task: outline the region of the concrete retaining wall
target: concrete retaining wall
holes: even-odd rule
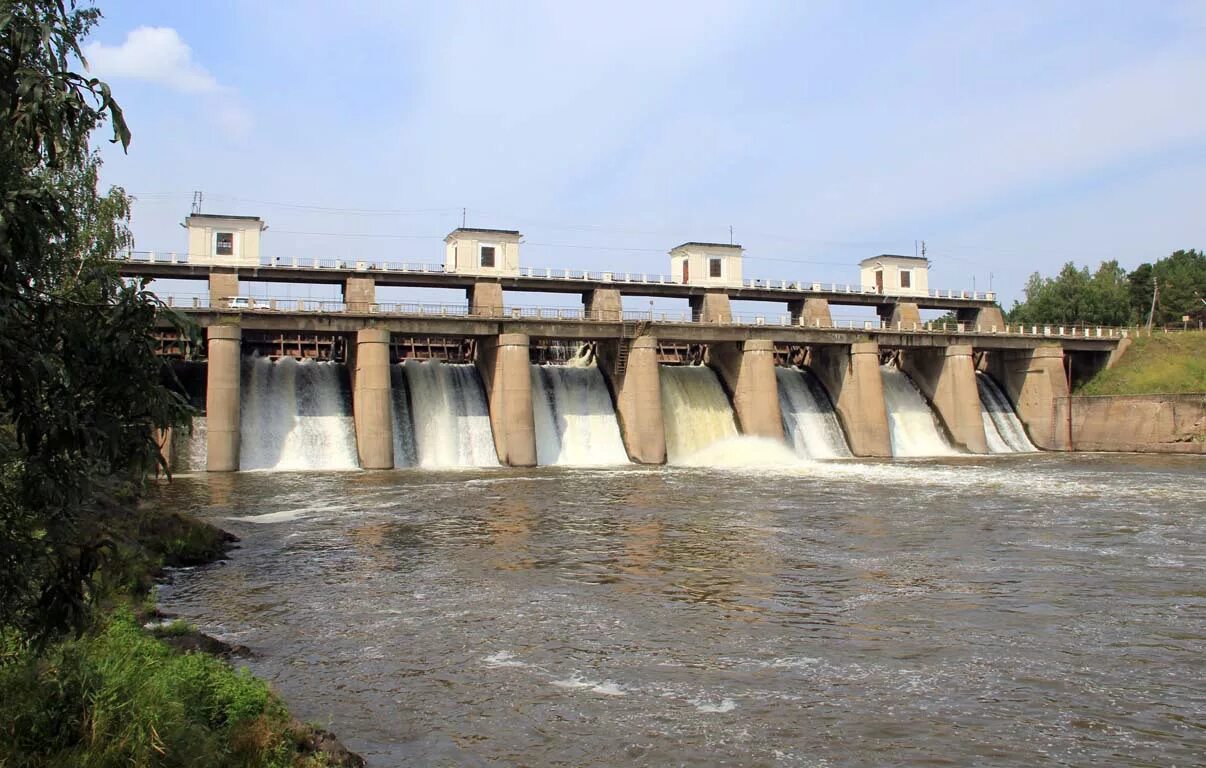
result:
[[[1206,394],[1182,395],[1086,396],[1074,396],[1067,399],[1071,407],[1071,438],[1073,451],[1130,451],[1141,452],[1206,454]]]

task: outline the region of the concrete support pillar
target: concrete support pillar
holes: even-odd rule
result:
[[[988,453],[971,345],[952,345],[945,348],[917,349],[903,350],[900,359],[901,368],[914,382],[932,405],[954,443],[962,449],[975,454]]]
[[[365,469],[392,469],[394,465],[393,450],[392,402],[389,349],[390,335],[388,330],[370,328],[357,331],[354,355],[353,382],[353,409],[357,448],[361,467]]]
[[[598,343],[598,363],[615,394],[617,416],[629,458],[635,462],[645,464],[663,464],[666,460],[666,448],[656,339],[649,336],[641,336],[631,341],[619,340]],[[629,344],[625,361],[620,366],[621,344]]]
[[[832,317],[828,300],[816,298],[809,298],[803,300],[789,301],[788,306],[793,324],[799,325],[803,319],[803,325],[807,327],[832,327]]]
[[[784,436],[774,361],[774,343],[768,340],[748,340],[739,345],[735,343],[715,343],[708,346],[708,364],[719,373],[722,382],[731,393],[737,419],[743,434],[782,440]]]
[[[367,313],[371,311],[375,302],[375,282],[372,277],[358,276],[348,277],[343,287],[343,300],[349,312]]]
[[[846,434],[852,453],[860,457],[891,457],[892,451],[887,412],[879,363],[879,348],[877,342],[860,342],[849,346],[815,346],[811,356],[811,366],[829,393]]]
[[[211,307],[226,308],[230,299],[239,295],[239,282],[237,272],[233,269],[217,267],[211,267],[209,275],[209,303]]]
[[[732,319],[731,305],[728,295],[722,292],[709,291],[701,295],[691,295],[689,300],[693,318],[696,322],[711,323],[730,323]]]
[[[921,322],[918,304],[911,302],[895,302],[897,303],[880,305],[877,310],[882,321],[889,324],[891,328],[899,327],[904,330],[910,330],[921,327]]]
[[[495,338],[483,340],[479,343],[477,365],[487,391],[492,429],[497,453],[501,463],[516,467],[536,466],[537,460],[529,350],[529,337],[522,334],[502,334]]]
[[[207,470],[211,472],[235,471],[239,469],[241,376],[241,330],[238,326],[220,325],[207,328],[207,393],[206,406],[207,428]]]
[[[584,293],[583,300],[588,319],[610,322],[620,322],[623,318],[622,298],[619,290],[611,288],[598,288]]]
[[[1029,350],[992,350],[988,356],[988,371],[1001,386],[1012,403],[1032,442],[1039,448],[1049,450],[1070,450],[1069,429],[1069,391],[1064,367],[1062,347],[1047,346]]]
[[[966,328],[971,331],[987,332],[1004,332],[1005,322],[1001,308],[995,305],[987,307],[961,309],[956,312],[957,322],[964,323]]]
[[[477,316],[494,317],[502,317],[504,306],[502,284],[493,282],[479,282],[467,289],[467,295],[470,308],[470,314]]]

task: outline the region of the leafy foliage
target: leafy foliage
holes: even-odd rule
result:
[[[1115,261],[1102,262],[1095,273],[1068,262],[1055,277],[1046,277],[1034,272],[1025,288],[1026,301],[1015,304],[1008,314],[1008,320],[1015,323],[1072,325],[1077,324],[1121,326],[1146,322],[1151,302],[1154,279],[1160,282],[1160,296],[1154,318],[1155,324],[1179,323],[1185,314],[1195,322],[1206,317],[1206,256],[1195,250],[1180,250],[1154,264],[1142,264],[1129,274]]]
[[[78,9],[73,0],[19,0],[0,3],[0,177],[0,628],[15,629],[27,638],[44,639],[65,629],[82,627],[87,619],[91,578],[110,550],[106,517],[126,508],[109,502],[130,494],[159,463],[153,430],[184,422],[188,405],[164,385],[164,364],[156,357],[153,333],[157,319],[166,315],[181,331],[190,332],[185,321],[166,310],[142,284],[127,285],[107,263],[117,249],[130,245],[128,196],[118,188],[102,194],[97,191],[99,160],[88,144],[93,130],[108,122],[114,140],[126,147],[131,136],[106,84],[73,71],[83,62],[79,43],[100,17],[94,8]]]

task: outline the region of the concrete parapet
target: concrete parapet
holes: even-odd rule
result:
[[[600,342],[598,346],[598,362],[615,395],[617,415],[627,453],[632,461],[645,464],[661,464],[667,461],[656,338],[642,336],[635,339]],[[621,350],[620,344],[628,344],[626,361],[619,372],[617,363]]]
[[[349,312],[370,312],[375,302],[375,280],[371,277],[354,276],[346,278],[343,288],[343,300]]]
[[[221,325],[207,327],[207,391],[206,404],[207,426],[207,470],[211,472],[235,471],[239,469],[241,374],[241,329],[237,326]]]
[[[210,269],[208,281],[209,285],[209,303],[210,307],[224,308],[228,307],[228,300],[239,295],[239,278],[236,270],[214,267]]]
[[[353,379],[353,409],[357,448],[361,467],[365,469],[390,469],[394,467],[391,380],[389,364],[390,356],[389,350],[390,334],[386,329],[364,329],[357,332],[354,358]]]
[[[532,397],[529,336],[521,334],[503,334],[484,340],[479,344],[476,364],[484,383],[489,404],[491,426],[499,461],[504,464],[516,467],[528,467],[537,465],[536,441]]]
[[[878,313],[882,321],[888,324],[892,328],[899,328],[905,330],[912,330],[920,328],[922,324],[918,304],[904,301],[891,304],[885,304],[878,307]]]
[[[502,317],[504,305],[502,284],[493,282],[477,282],[467,289],[467,294],[471,315],[489,317]]]
[[[981,454],[988,453],[971,345],[953,345],[945,348],[904,350],[901,354],[901,369],[910,377],[933,406],[949,434],[957,446],[972,453]]]
[[[619,290],[612,288],[598,288],[583,294],[584,305],[588,319],[612,322],[622,321],[623,317],[622,298]]]
[[[715,291],[709,291],[704,293],[690,296],[689,301],[693,318],[702,323],[730,323],[732,319],[731,304],[727,293]]]
[[[1000,385],[1012,403],[1032,442],[1039,448],[1049,450],[1069,450],[1068,407],[1067,397],[1069,392],[1063,361],[1063,349],[1058,346],[1045,346],[1032,349],[996,350],[989,351],[987,370]]]
[[[971,331],[989,333],[994,332],[1003,332],[1005,328],[1005,321],[1001,308],[997,306],[961,309],[956,312],[957,322],[962,323]]]
[[[892,457],[892,451],[887,412],[879,363],[879,345],[875,342],[858,342],[848,346],[815,346],[810,357],[811,367],[828,391],[845,431],[852,453],[861,457]]]
[[[747,340],[741,344],[727,343],[708,345],[708,364],[719,373],[722,381],[731,394],[738,423],[743,434],[783,440],[784,436],[774,361],[774,343],[767,340]]]
[[[814,328],[814,327],[827,328],[832,326],[832,317],[828,300],[824,299],[809,298],[801,301],[788,301],[788,308],[792,319],[792,323],[798,325],[802,324],[807,327]]]

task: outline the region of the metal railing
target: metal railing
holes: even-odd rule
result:
[[[879,319],[838,318],[825,322],[819,318],[809,319],[788,314],[731,314],[705,319],[689,311],[615,310],[588,310],[584,308],[517,305],[472,308],[464,303],[384,302],[360,303],[331,299],[249,297],[220,297],[212,305],[208,294],[172,294],[163,299],[168,306],[184,310],[207,310],[265,313],[343,314],[433,318],[441,317],[513,320],[596,322],[648,322],[670,324],[753,327],[770,326],[826,330],[883,333],[983,335],[1062,338],[1109,339],[1133,337],[1141,331],[1134,328],[1082,325],[1006,324],[1002,326],[955,322],[891,322]]]

